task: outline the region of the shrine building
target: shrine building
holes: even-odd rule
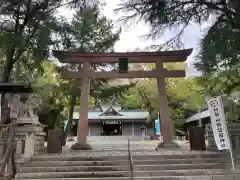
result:
[[[101,108],[89,110],[88,113],[88,141],[95,140],[125,140],[128,136],[133,140],[139,140],[146,139],[147,137],[152,135],[152,129],[145,126],[147,120],[150,113],[146,110],[122,110],[120,106],[111,104],[107,106],[102,106]],[[79,112],[73,112],[74,125],[72,131],[74,136],[77,136],[77,125],[80,118],[80,122],[82,117],[79,117]]]

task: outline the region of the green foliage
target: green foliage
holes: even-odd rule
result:
[[[90,4],[89,2],[85,2],[81,8],[76,12],[70,24],[71,34],[68,39],[68,43],[67,50],[73,51],[86,52],[113,52],[115,42],[119,39],[119,37],[121,30],[119,29],[115,32],[113,32],[114,27],[112,21],[107,18],[101,14],[101,10],[99,4]],[[119,96],[124,92],[133,85],[116,86],[118,87],[109,86],[107,79],[91,79],[90,84],[90,93],[92,106],[96,106],[99,99],[107,99],[113,96]],[[71,127],[72,119],[72,115],[74,111],[74,107],[78,101],[81,89],[79,87],[80,82],[75,79],[72,83],[72,93],[70,102],[68,127]],[[64,67],[71,71],[78,71],[82,68],[77,65],[68,65]],[[107,67],[111,67],[113,65],[102,64],[100,65],[94,65],[92,69],[96,70],[103,69]],[[70,131],[70,128],[67,129]]]
[[[200,40],[200,52],[198,56],[197,57],[197,63],[195,63],[195,67],[200,71],[204,73],[210,73],[213,71],[219,71],[226,70],[230,68],[240,62],[239,54],[240,52],[240,42],[237,37],[240,37],[240,31],[235,29],[225,21],[223,16],[220,16],[217,20],[206,33],[204,37]]]
[[[114,27],[112,21],[108,19],[104,16],[101,13],[100,8],[98,4],[90,5],[86,3],[85,5],[76,12],[73,19],[71,23],[72,36],[73,36],[72,42],[72,46],[70,49],[77,51],[92,52],[106,52],[113,51],[113,48],[116,41],[119,40],[120,29],[118,30],[114,33],[113,31]]]
[[[200,92],[200,87],[196,83],[195,79],[168,79],[167,84],[168,96],[170,112],[170,118],[173,120],[175,129],[182,129],[184,121],[189,117],[198,111],[198,110],[201,105],[202,101],[202,96]],[[133,87],[124,97],[120,102],[124,109],[148,109],[151,117],[150,118],[151,122],[157,118],[157,114],[160,110],[160,106],[161,102],[159,102],[159,97],[157,87],[156,80],[140,80],[136,87]]]
[[[229,115],[230,119],[239,119],[239,106],[236,105],[239,100],[239,65],[240,61],[239,57],[240,43],[240,13],[239,15],[240,2],[236,0],[229,1],[223,0],[210,1],[206,0],[196,1],[192,0],[184,1],[173,1],[141,0],[124,0],[120,5],[118,11],[126,11],[131,13],[122,19],[127,20],[134,18],[144,19],[151,27],[150,32],[148,37],[158,38],[168,30],[173,28],[177,31],[176,35],[165,43],[166,47],[180,48],[182,44],[180,42],[185,28],[193,23],[201,25],[211,19],[212,23],[204,35],[200,40],[199,44],[200,50],[198,57],[197,55],[195,65],[196,69],[203,73],[206,76],[199,78],[196,92],[201,96],[197,96],[197,102],[189,102],[183,104],[188,104],[188,108],[192,109],[191,107],[194,103],[201,104],[204,96],[227,95],[230,99],[234,99],[235,102],[233,106],[229,106],[230,111]],[[193,95],[187,91],[195,86],[189,87],[182,82],[176,86],[185,89],[188,98],[194,99],[194,93]],[[181,117],[177,110],[170,114],[177,114],[178,117]],[[171,88],[169,88],[169,95],[171,98]],[[182,103],[182,98],[178,99]],[[164,46],[160,46],[160,49]]]
[[[0,2],[0,12],[3,18],[0,21],[0,42],[1,62],[4,66],[2,79],[3,83],[17,79],[13,76],[18,76],[17,80],[31,83],[35,88],[35,94],[31,97],[34,103],[34,108],[38,110],[40,121],[51,129],[60,125],[62,120],[66,118],[68,109],[79,101],[80,90],[78,81],[66,81],[62,80],[59,72],[59,68],[55,63],[50,61],[46,62],[41,61],[48,59],[50,48],[84,52],[112,52],[115,44],[119,37],[121,29],[114,30],[114,24],[101,13],[101,7],[98,2],[75,1],[43,0],[38,2],[32,1],[26,1],[4,0]],[[149,110],[152,120],[156,117],[160,104],[157,91],[156,81],[148,80],[141,80],[137,85],[133,83],[128,85],[118,84],[114,86],[110,84],[108,79],[104,80],[95,80],[91,79],[90,100],[89,106],[94,106],[99,99],[107,100],[115,96],[120,99],[121,103],[125,109],[134,109],[144,108]],[[183,23],[188,24],[187,18],[190,12],[193,16],[191,21],[198,18],[191,10],[191,6],[183,6],[180,1],[170,3],[154,1],[145,1],[139,0],[140,3],[147,3],[147,5],[134,7],[128,5],[127,10],[137,10],[138,14],[145,13],[142,17],[152,25],[152,35],[162,33],[165,27],[177,26]],[[171,119],[173,119],[176,128],[180,128],[183,120],[198,109],[201,99],[194,80],[180,80],[168,79],[167,84]],[[69,23],[63,18],[58,16],[56,12],[59,7],[76,3],[80,3],[72,21]],[[201,19],[197,22],[203,22],[210,13],[201,6],[198,17]],[[103,65],[94,65],[94,70],[105,70],[105,67],[114,69],[115,65]],[[82,67],[78,65],[67,65],[63,67],[72,71],[78,71]],[[19,61],[20,74],[14,66]],[[166,65],[167,68],[174,69],[176,65]],[[177,11],[169,11],[173,7]],[[146,13],[152,13],[149,17]],[[153,68],[150,64],[147,68]],[[153,16],[157,15],[160,19]]]
[[[113,98],[113,96],[118,97],[123,97],[126,92],[127,94],[127,92],[130,88],[135,86],[135,84],[133,83],[130,84],[122,85],[115,86],[107,85],[101,89],[101,92],[98,97],[95,98],[100,99],[102,99],[103,100],[111,98]]]
[[[204,100],[202,90],[202,86],[197,83],[195,79],[191,78],[185,79],[181,79],[175,78],[177,79],[167,79],[166,82],[167,92],[169,104],[170,116],[173,122],[175,129],[182,130],[184,121],[195,113],[197,113],[202,105]],[[123,99],[121,99],[120,103],[124,109],[147,109],[151,116],[149,120],[152,125],[154,124],[154,121],[157,117],[158,113],[160,110],[160,106],[161,102],[159,101],[159,97],[156,80],[148,79],[140,79],[135,87],[131,88],[129,92],[125,94]],[[183,63],[168,63],[163,65],[165,68],[170,70],[179,69],[183,69],[187,66]],[[154,64],[145,64],[142,68],[151,69],[155,68]]]
[[[121,19],[126,20],[130,20],[134,18],[142,19],[149,24],[151,28],[148,37],[158,38],[168,30],[175,30],[176,34],[164,44],[168,47],[177,48],[181,48],[181,36],[183,33],[185,28],[194,23],[201,25],[211,19],[213,23],[207,31],[200,41],[200,52],[197,61],[196,68],[204,73],[229,68],[235,65],[239,62],[239,51],[240,43],[239,39],[240,25],[240,13],[239,15],[240,2],[236,0],[229,1],[225,0],[219,0],[213,1],[205,0],[197,1],[193,0],[183,1],[178,0],[174,1],[168,1],[164,0],[160,1],[154,0],[124,0],[116,11],[127,11],[129,14]],[[212,20],[214,16],[215,20]]]
[[[65,118],[67,114],[67,107],[69,101],[70,93],[68,90],[69,84],[70,86],[69,82],[62,80],[60,75],[57,70],[56,71],[57,66],[54,62],[48,61],[47,61],[42,64],[44,71],[43,73],[38,75],[35,80],[33,85],[35,92],[37,95],[38,99],[40,99],[40,102],[37,107],[38,111],[39,121],[44,124],[49,126],[47,127],[51,128],[55,128],[58,124],[59,127],[61,123]]]
[[[240,64],[237,65],[232,67],[231,69],[219,72],[215,72],[198,78],[198,83],[203,87],[202,91],[205,96],[211,96],[209,97],[222,95],[227,97],[230,101],[231,102],[227,103],[228,120],[237,121],[235,120],[240,120]]]
[[[240,90],[240,66],[239,64],[235,66],[228,70],[223,71],[219,72],[214,72],[212,73],[198,78],[198,83],[203,86],[206,94],[209,95],[223,95],[221,94],[229,95],[235,92]]]
[[[42,60],[48,55],[49,49],[51,45],[56,45],[57,42],[54,42],[53,36],[54,32],[59,31],[59,27],[62,31],[64,28],[57,25],[61,22],[54,16],[54,12],[60,7],[68,5],[74,4],[79,1],[72,1],[46,0],[36,2],[31,0],[29,1],[25,0],[21,1],[11,0],[2,0],[0,3],[1,8],[0,9],[1,18],[0,23],[0,49],[4,56],[4,65],[2,78],[2,82],[8,82],[15,63],[18,62],[27,66],[32,65],[39,67],[41,59]],[[31,60],[32,61],[28,61],[29,55]]]
[[[111,20],[108,19],[103,15],[101,13],[99,4],[91,4],[85,3],[85,5],[76,12],[70,26],[71,26],[72,37],[70,40],[71,47],[69,47],[69,50],[88,52],[112,52],[115,44],[119,37],[121,30],[119,29],[113,32],[114,26]],[[99,99],[104,99],[112,97],[114,95],[119,96],[124,92],[133,85],[126,85],[114,87],[108,85],[108,79],[91,79],[90,94],[96,100],[95,103]],[[97,69],[103,69],[110,65],[102,64],[104,65],[96,65],[92,68]],[[72,70],[77,67],[70,66],[69,69]],[[77,88],[78,93],[81,90]]]
[[[122,109],[127,109],[125,110],[132,109],[142,109],[146,108],[144,103],[142,103],[141,98],[140,100],[139,95],[137,91],[136,92],[136,88],[131,88],[126,94],[125,93],[123,98],[119,98],[119,102],[121,105]]]

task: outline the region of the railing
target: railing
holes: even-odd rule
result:
[[[33,133],[27,133],[24,140],[15,137],[15,132],[17,125],[16,120],[12,120],[11,124],[10,124],[4,129],[7,129],[3,132],[3,130],[1,131],[2,133],[1,138],[2,140],[2,144],[0,144],[0,148],[1,154],[4,154],[1,166],[0,167],[0,177],[5,177],[6,179],[13,178],[14,178],[17,172],[17,168],[15,160],[15,157],[19,157],[30,158],[34,155],[35,145],[35,134]],[[4,135],[3,133],[9,133],[8,134],[9,136],[7,144],[6,142],[5,144],[3,139]]]
[[[131,151],[130,143],[130,139],[128,136],[128,154],[129,162],[130,172],[130,176],[131,180],[134,180],[134,167]]]
[[[13,119],[9,126],[8,128],[7,126],[7,132],[9,132],[9,137],[6,151],[4,155],[0,170],[1,177],[2,176],[6,176],[6,172],[9,172],[10,168],[10,161],[11,163],[12,171],[10,177],[13,178],[15,177],[16,171],[16,166],[14,157],[14,153],[13,149],[15,133],[16,125],[16,119]]]

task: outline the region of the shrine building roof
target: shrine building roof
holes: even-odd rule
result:
[[[105,105],[104,106],[100,100],[99,103],[99,109],[93,109],[88,111],[88,117],[89,121],[95,121],[114,120],[121,120],[132,121],[130,120],[144,121],[148,118],[149,114],[148,110],[144,109],[132,110],[122,110],[121,106],[115,104],[116,99],[113,99],[111,102]],[[79,112],[74,112],[73,115],[73,119],[75,120],[79,120],[80,116]]]
[[[148,110],[141,109],[139,110],[122,110],[120,106],[118,106],[114,105],[114,99],[108,106],[104,106],[101,104],[99,109],[91,110],[88,111],[88,119],[91,120],[136,120],[134,119],[141,120],[145,120],[148,118],[149,114]],[[74,112],[73,115],[73,119],[78,120],[80,117],[79,112]]]
[[[90,121],[93,120],[132,120],[136,119],[141,120],[146,120],[148,118],[149,114],[150,113],[146,110],[140,110],[124,111],[120,111],[121,115],[114,115],[116,114],[110,115],[102,115],[102,113],[99,109],[99,111],[89,111],[88,114],[88,118]],[[78,120],[80,118],[79,113],[80,112],[74,112],[73,115],[73,119]]]

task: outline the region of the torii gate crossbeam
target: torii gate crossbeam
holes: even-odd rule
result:
[[[168,104],[167,93],[165,83],[165,78],[176,77],[185,77],[185,70],[167,70],[163,68],[163,63],[172,62],[182,62],[186,61],[188,56],[192,53],[192,49],[186,49],[184,50],[173,51],[155,52],[148,52],[114,53],[92,53],[74,52],[54,51],[54,55],[58,58],[61,63],[79,64],[83,64],[83,69],[78,72],[62,72],[63,78],[68,79],[82,79],[82,83],[80,103],[81,105],[80,111],[80,115],[81,119],[79,123],[78,134],[78,142],[85,144],[87,140],[88,130],[88,104],[89,100],[90,78],[153,78],[157,78],[158,91],[159,95],[160,103],[160,112],[161,124],[163,139],[164,144],[171,144],[173,135],[172,128],[172,123],[169,117],[169,109]],[[128,58],[129,63],[156,63],[156,69],[151,71],[130,71],[125,73],[111,72],[95,72],[91,70],[91,64],[114,63],[118,63],[119,58]]]

